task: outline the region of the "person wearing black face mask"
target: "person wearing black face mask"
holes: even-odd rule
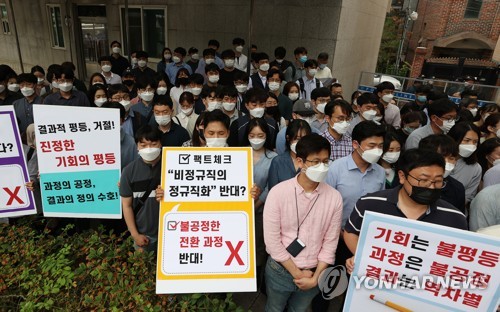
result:
[[[440,199],[441,191],[444,186],[445,161],[443,156],[434,151],[411,149],[404,152],[400,157],[398,162],[397,171],[401,186],[396,188],[372,193],[360,198],[356,204],[356,208],[351,214],[345,226],[343,236],[346,244],[352,253],[355,253],[365,212],[369,211],[446,226],[464,230],[468,229],[465,215],[448,202]],[[347,272],[351,273],[354,268],[354,256],[346,261]]]

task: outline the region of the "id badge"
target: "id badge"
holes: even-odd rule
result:
[[[300,239],[296,238],[286,249],[293,257],[295,257],[306,247],[305,245]]]

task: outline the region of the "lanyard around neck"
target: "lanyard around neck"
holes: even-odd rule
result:
[[[296,209],[297,222],[298,226],[297,231],[297,238],[298,238],[301,225],[302,225],[309,215],[313,208],[315,204],[319,197],[319,193],[318,195],[314,201],[311,207],[306,215],[302,221],[302,222],[299,223],[298,205],[298,202],[296,188],[295,189]]]

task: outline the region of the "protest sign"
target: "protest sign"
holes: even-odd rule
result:
[[[0,107],[0,218],[28,215],[37,213],[32,192],[27,189],[25,185],[30,180],[25,157],[14,110],[12,106]]]
[[[118,184],[120,177],[120,127],[119,110],[102,108],[54,106],[50,105],[34,105],[36,141],[40,174],[43,210],[45,216],[54,217],[105,218],[120,219],[122,215]]]
[[[496,311],[500,293],[499,277],[500,239],[472,232],[370,212],[366,212],[364,218],[355,258],[355,268],[350,280],[344,311],[434,311]]]
[[[162,159],[162,186],[165,192],[164,200],[161,204],[158,245],[157,280],[156,293],[239,292],[256,291],[253,200],[250,195],[253,180],[252,165],[252,154],[250,148],[164,148]]]

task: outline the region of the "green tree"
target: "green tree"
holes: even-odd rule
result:
[[[380,48],[378,56],[377,68],[377,72],[386,73],[392,73],[397,58],[397,54],[401,36],[399,29],[402,24],[402,19],[397,12],[392,12],[387,14],[384,25]]]

